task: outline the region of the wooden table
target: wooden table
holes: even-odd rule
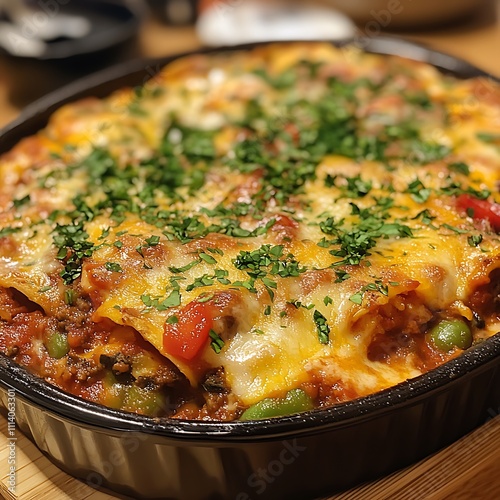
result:
[[[369,483],[335,496],[330,500],[382,500],[386,499],[417,500],[423,499],[438,500],[465,500],[469,499],[490,500],[500,497],[500,417],[495,417],[481,427],[440,452],[410,467],[375,482]],[[17,432],[17,486],[16,495],[9,494],[7,486],[7,421],[0,416],[0,493],[4,498],[26,500],[110,500],[117,498],[97,491],[64,473],[43,456],[29,440]],[[427,44],[432,47],[459,56],[500,77],[500,0],[464,24],[434,31],[405,33],[401,35]],[[140,34],[139,49],[142,54],[153,57],[197,48],[201,45],[192,28],[178,28],[166,27],[150,19]],[[19,107],[11,103],[9,82],[4,73],[0,72],[0,127],[19,114]]]

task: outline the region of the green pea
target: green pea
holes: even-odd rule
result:
[[[52,358],[59,359],[65,356],[69,352],[70,348],[65,334],[58,332],[52,332],[49,336],[46,342],[46,347],[49,354]]]
[[[110,371],[106,371],[106,372],[102,380],[103,385],[105,390],[104,391],[103,399],[102,403],[109,407],[116,409],[122,409],[127,390],[127,386],[119,383],[118,382],[114,374]]]
[[[251,406],[241,415],[240,420],[252,420],[284,416],[313,409],[314,405],[312,399],[308,396],[306,392],[300,389],[295,389],[288,392],[284,398],[266,398]]]
[[[127,411],[135,412],[151,416],[156,416],[165,408],[165,399],[163,394],[157,390],[144,389],[134,385],[133,386],[128,387],[124,402],[123,409]]]
[[[434,327],[430,331],[428,335],[435,346],[441,350],[447,352],[457,347],[461,349],[466,349],[472,345],[472,334],[468,325],[463,320],[455,319],[450,320],[442,320]]]

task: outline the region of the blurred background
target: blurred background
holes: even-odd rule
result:
[[[0,0],[0,127],[14,118],[24,106],[41,96],[85,75],[120,62],[141,57],[155,57],[195,49],[202,46],[221,46],[254,41],[284,39],[338,39],[386,36],[397,36],[423,43],[431,47],[463,58],[500,78],[500,0]]]

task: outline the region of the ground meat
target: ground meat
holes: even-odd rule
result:
[[[367,352],[367,356],[370,361],[375,361],[386,362],[393,356],[400,354],[404,350],[410,350],[415,344],[415,342],[411,335],[402,332],[380,335],[376,335],[368,347]]]
[[[42,377],[66,391],[92,401],[105,403],[114,391],[104,380],[111,371],[116,389],[136,383],[139,387],[155,389],[162,388],[172,393],[172,399],[177,407],[182,405],[186,400],[185,394],[191,394],[189,384],[172,363],[162,356],[133,329],[117,325],[107,319],[95,324],[91,319],[92,315],[91,304],[87,296],[79,296],[73,306],[63,308],[59,317],[47,317],[41,309],[16,290],[0,288],[0,309],[2,313],[0,320],[0,352],[10,357],[36,375]],[[51,357],[46,346],[52,332],[64,332],[67,336],[70,352],[58,359]],[[96,359],[92,354],[101,350],[105,345],[108,350],[110,345],[116,345],[116,354],[103,354]],[[134,377],[132,372],[135,367],[142,376]],[[202,407],[205,402],[201,396],[197,407]]]
[[[81,382],[87,380],[91,377],[99,372],[103,369],[103,365],[101,363],[97,363],[91,359],[85,359],[80,357],[73,354],[69,354],[66,362],[67,373],[71,374],[76,380]]]
[[[42,310],[39,306],[31,301],[24,295],[20,292],[11,288],[6,289],[4,288],[0,288],[0,320],[9,321],[18,314],[25,313],[37,310]]]
[[[163,365],[162,363],[156,370],[152,378],[155,383],[161,386],[166,385],[172,385],[180,381],[185,379],[183,375],[179,372],[177,368],[166,359]]]
[[[226,384],[224,369],[222,366],[217,369],[210,371],[206,374],[205,379],[202,384],[203,388],[208,392],[213,393],[228,393],[229,389]]]
[[[475,313],[480,323],[490,318],[494,320],[500,320],[500,269],[494,269],[489,276],[489,282],[478,286],[472,294],[468,304],[467,304]]]
[[[194,401],[187,402],[180,406],[172,417],[178,419],[214,420],[221,421],[231,421],[236,419],[241,415],[241,410],[235,397],[231,394],[205,393],[205,404],[201,407]]]
[[[100,363],[102,364],[107,368],[112,370],[115,375],[123,374],[131,372],[132,362],[129,356],[125,356],[121,353],[119,353],[114,356],[100,355]]]
[[[373,327],[371,339],[367,347],[367,356],[370,361],[388,362],[395,357],[406,356],[415,350],[417,338],[427,330],[427,325],[433,319],[433,314],[412,291],[408,293],[395,297],[388,303],[379,307],[375,312],[376,318],[370,313]]]

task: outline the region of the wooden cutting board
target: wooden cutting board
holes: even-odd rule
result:
[[[471,500],[492,500],[500,498],[500,415],[496,417],[450,446],[412,466],[374,482],[368,483],[332,497],[327,500]],[[7,420],[0,416],[0,494],[7,500],[114,500],[122,497],[99,492],[63,472],[54,465],[25,437],[20,432],[16,432],[16,474],[17,484],[15,494],[8,491],[8,445]]]

